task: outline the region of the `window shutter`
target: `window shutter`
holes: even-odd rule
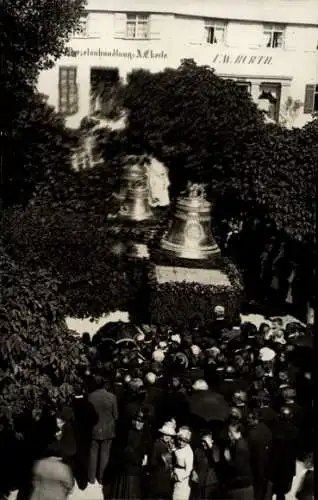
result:
[[[126,25],[127,21],[126,14],[124,13],[116,13],[114,16],[114,37],[117,38],[126,38]]]
[[[158,15],[151,15],[150,18],[150,39],[161,39],[162,35],[162,20],[163,20],[162,16]]]
[[[98,37],[97,38],[101,36],[101,27],[108,26],[107,21],[104,25],[103,18],[103,13],[90,13],[88,19],[87,30],[88,36],[94,37]]]
[[[285,48],[288,50],[295,50],[299,46],[299,42],[297,39],[297,32],[293,29],[286,29],[285,34]]]
[[[304,114],[311,114],[313,111],[314,103],[314,99],[315,85],[306,85],[305,88],[304,110]]]
[[[79,100],[77,80],[77,67],[60,67],[59,72],[59,111],[65,116],[69,116],[73,115],[77,113],[79,108]]]
[[[69,116],[73,115],[77,113],[79,109],[78,94],[78,87],[76,83],[72,84],[70,87],[69,93],[70,91],[69,105],[68,114]]]

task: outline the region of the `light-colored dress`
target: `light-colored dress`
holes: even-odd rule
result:
[[[186,445],[185,447],[175,450],[175,462],[174,473],[177,479],[178,480],[174,483],[172,500],[188,500],[190,496],[191,491],[189,482],[191,473],[193,469],[194,456],[190,445]]]

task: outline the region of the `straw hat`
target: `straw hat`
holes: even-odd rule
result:
[[[177,438],[181,439],[186,442],[188,443],[192,440],[191,439],[192,434],[189,428],[184,426],[185,427],[180,427],[176,436]]]
[[[270,349],[271,348],[263,347],[265,348],[261,348],[259,352],[260,358],[263,361],[271,361],[275,358],[276,354],[274,350]]]
[[[159,348],[162,349],[166,349],[168,347],[168,343],[164,340],[160,340],[162,341],[159,341]]]
[[[175,343],[181,344],[181,336],[178,334],[172,334],[171,337],[171,341],[173,342],[177,342]]]
[[[154,384],[156,382],[157,376],[152,372],[148,372],[145,377],[145,381],[149,384]]]
[[[157,349],[153,352],[152,357],[154,361],[159,363],[163,361],[165,357],[165,353],[161,349]]]
[[[205,391],[209,389],[209,387],[206,381],[202,379],[197,379],[192,386],[193,390],[198,391]]]
[[[175,428],[172,422],[167,422],[163,424],[163,426],[157,431],[164,435],[169,436],[174,436],[176,435]]]

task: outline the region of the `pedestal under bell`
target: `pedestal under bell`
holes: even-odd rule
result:
[[[127,220],[136,221],[142,221],[151,218],[153,214],[149,202],[149,189],[147,172],[146,168],[140,165],[126,166],[124,172],[122,179],[121,187],[119,195],[120,205],[119,215]]]
[[[216,256],[220,254],[220,250],[214,238],[211,227],[211,203],[206,200],[205,190],[203,185],[197,184],[189,184],[185,196],[178,199],[174,216],[169,229],[165,233],[161,241],[161,248],[179,258],[205,260]]]

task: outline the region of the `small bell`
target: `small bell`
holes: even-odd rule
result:
[[[205,260],[220,254],[220,250],[213,236],[211,228],[211,204],[206,199],[204,186],[199,184],[192,184],[188,183],[187,195],[178,199],[176,207],[176,211],[170,227],[164,235],[161,241],[161,248],[173,254],[179,258]]]

